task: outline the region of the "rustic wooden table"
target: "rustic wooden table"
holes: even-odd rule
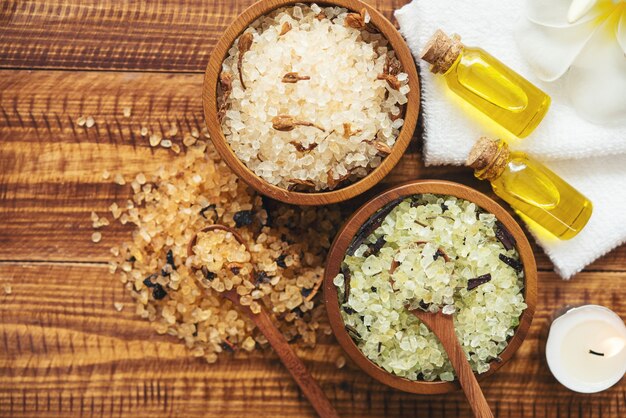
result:
[[[200,96],[203,71],[212,48],[222,31],[251,0],[233,2],[225,0],[136,1],[126,0],[3,0],[0,4],[0,356],[0,417],[100,416],[137,417],[178,416],[182,417],[315,416],[312,410],[273,353],[225,358],[214,366],[192,358],[178,341],[157,335],[128,308],[115,312],[112,301],[132,302],[118,281],[107,272],[108,247],[125,239],[130,230],[115,226],[106,230],[101,245],[91,243],[90,211],[104,212],[112,201],[124,201],[130,189],[114,187],[100,177],[104,169],[132,174],[150,170],[174,158],[171,152],[151,149],[138,132],[144,122],[156,131],[177,122],[183,134],[203,126]],[[566,283],[553,273],[551,263],[540,250],[536,250],[540,270],[538,309],[529,336],[513,360],[482,385],[497,417],[626,417],[626,382],[599,394],[581,395],[566,390],[550,375],[543,356],[550,315],[565,304],[595,303],[607,306],[626,318],[626,303],[620,282],[626,280],[626,246],[621,246]],[[333,363],[342,351],[330,336],[313,351],[298,351],[342,416],[467,417],[471,414],[462,394],[423,397],[402,393],[382,386],[350,364],[338,370]],[[459,168],[422,168],[418,137],[403,160],[386,180],[386,185],[413,178],[446,178],[486,189],[472,180],[470,171]],[[389,17],[404,0],[379,0],[371,2]],[[91,128],[78,127],[75,122],[80,115],[93,115],[97,124]],[[122,117],[124,107],[132,108],[131,118]],[[2,289],[8,284],[13,289],[9,295]]]

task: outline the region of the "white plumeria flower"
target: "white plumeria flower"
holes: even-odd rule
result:
[[[626,0],[527,0],[527,17],[520,26],[516,34],[520,50],[530,64],[538,78],[548,82],[563,79],[572,104],[581,115],[590,120],[599,123],[626,123]]]

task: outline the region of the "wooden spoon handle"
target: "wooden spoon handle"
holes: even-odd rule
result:
[[[488,404],[471,367],[465,356],[463,349],[455,335],[454,336],[454,344],[451,343],[447,351],[452,364],[455,370],[460,383],[474,413],[475,417],[480,418],[493,418],[493,414]],[[454,334],[454,328],[452,330]]]
[[[494,418],[493,414],[486,400],[473,371],[465,355],[465,353],[456,335],[452,315],[446,315],[441,313],[433,314],[428,314],[412,311],[412,313],[422,320],[438,338],[446,351],[454,369],[461,386],[467,398],[476,418]]]
[[[295,353],[280,331],[274,324],[268,314],[262,309],[260,313],[254,315],[248,306],[240,305],[239,296],[234,290],[223,292],[223,296],[229,299],[250,317],[268,341],[278,355],[280,359],[320,417],[325,418],[339,418],[338,414],[316,381],[307,370],[305,365]]]

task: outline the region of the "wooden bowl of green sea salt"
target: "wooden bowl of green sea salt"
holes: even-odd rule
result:
[[[356,211],[339,232],[329,252],[324,281],[324,297],[331,325],[340,345],[357,365],[375,379],[400,390],[421,394],[446,393],[460,388],[445,351],[436,337],[410,310],[419,309],[453,315],[456,333],[469,361],[479,380],[494,373],[511,358],[522,343],[530,326],[536,305],[537,270],[531,247],[523,231],[509,213],[486,195],[461,184],[434,180],[407,182],[378,195]]]

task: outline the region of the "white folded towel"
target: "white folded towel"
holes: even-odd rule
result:
[[[568,279],[594,260],[626,241],[626,126],[602,126],[593,124],[579,117],[569,105],[560,83],[543,83],[533,76],[527,63],[523,60],[514,38],[514,28],[525,15],[524,2],[519,0],[474,0],[470,1],[448,0],[414,0],[395,13],[401,31],[419,64],[422,86],[424,129],[424,155],[426,164],[463,164],[476,138],[483,136],[506,139],[513,149],[525,151],[542,161],[591,200],[594,205],[594,212],[586,228],[572,240],[564,241],[547,238],[538,231],[531,230],[554,264],[556,272]],[[485,118],[472,117],[467,110],[470,106],[448,91],[442,76],[430,73],[428,63],[420,60],[420,51],[437,28],[449,34],[459,33],[464,44],[483,48],[547,92],[552,98],[552,105],[539,127],[525,139],[517,139]]]

